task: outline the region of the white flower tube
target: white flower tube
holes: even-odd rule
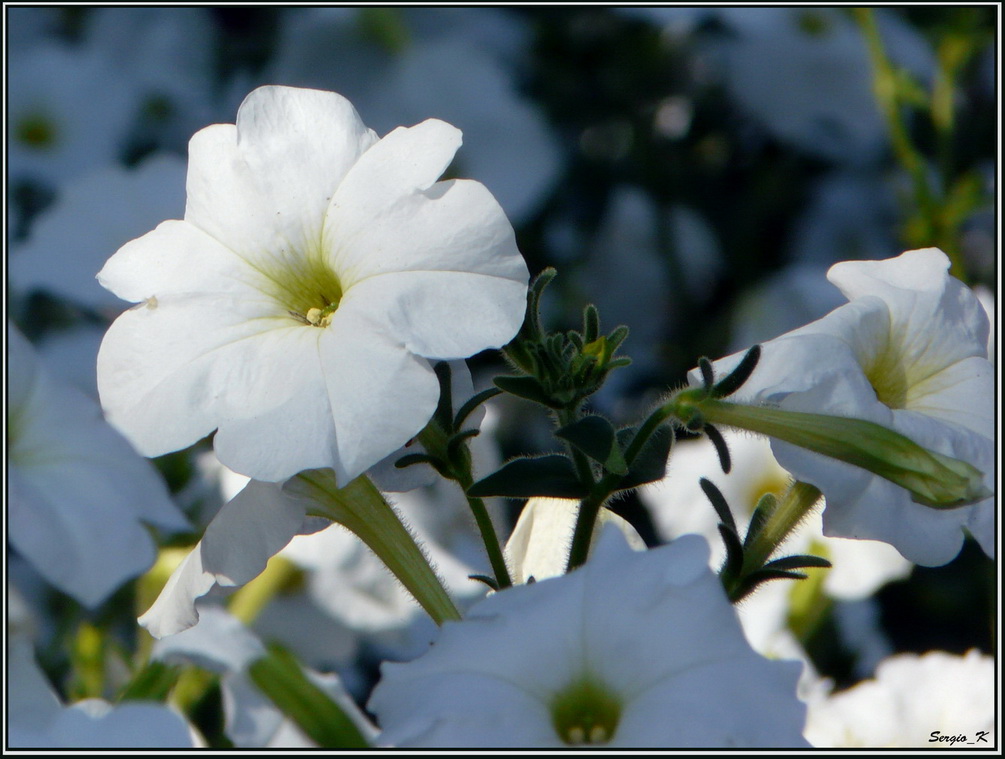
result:
[[[349,101],[334,93],[267,85],[252,92],[241,105],[235,125],[213,125],[198,132],[190,142],[185,220],[166,222],[120,249],[98,274],[100,282],[120,297],[139,304],[118,318],[107,333],[98,356],[98,387],[108,418],[147,456],[187,447],[214,430],[217,455],[231,469],[263,481],[281,481],[305,469],[332,468],[344,485],[419,433],[434,411],[440,390],[429,360],[463,358],[508,343],[523,322],[528,274],[511,227],[499,205],[480,183],[464,180],[438,181],[460,144],[460,131],[436,119],[395,130],[382,139],[364,126]]]

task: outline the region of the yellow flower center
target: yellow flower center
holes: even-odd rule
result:
[[[866,377],[876,393],[878,400],[891,409],[906,409],[910,384],[903,354],[896,348],[897,342],[888,334],[885,343],[876,351],[862,362],[862,367]]]
[[[260,270],[266,279],[265,290],[274,297],[290,317],[305,325],[324,328],[329,326],[343,296],[343,287],[337,275],[327,262],[320,246],[305,253],[282,251],[270,261],[268,266]]]
[[[555,696],[551,705],[553,725],[563,742],[573,746],[606,744],[614,737],[621,715],[620,699],[590,677],[583,677],[569,685]]]

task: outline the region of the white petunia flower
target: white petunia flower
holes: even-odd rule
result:
[[[805,737],[817,748],[867,748],[994,749],[997,738],[995,727],[995,663],[993,658],[972,650],[961,656],[935,651],[923,655],[903,654],[889,658],[879,665],[875,678],[833,695],[820,694],[809,701]]]
[[[140,304],[119,317],[106,334],[98,359],[99,392],[110,419],[148,456],[188,446],[217,428],[214,445],[221,461],[234,470],[261,480],[279,481],[310,468],[332,468],[345,484],[399,447],[423,428],[436,407],[440,387],[428,360],[461,358],[508,342],[523,321],[528,273],[502,210],[482,184],[464,180],[438,181],[460,144],[460,131],[438,120],[395,130],[382,139],[365,127],[349,102],[335,93],[267,85],[252,92],[241,105],[235,125],[213,125],[191,138],[185,220],[167,222],[118,251],[99,274],[99,281],[122,298]]]
[[[12,326],[8,324],[8,541],[51,583],[89,607],[95,607],[125,581],[145,571],[155,560],[155,547],[145,523],[171,530],[187,529],[187,522],[171,501],[162,479],[151,465],[134,452],[126,441],[105,422],[96,403],[74,388],[56,382],[48,375],[28,341]]]
[[[827,276],[851,301],[821,319],[764,344],[759,365],[734,398],[739,402],[777,406],[781,409],[862,419],[890,428],[930,450],[970,463],[983,473],[986,490],[994,490],[994,368],[987,359],[988,317],[972,291],[946,273],[950,262],[940,250],[931,248],[909,252],[885,261],[843,262],[832,267]],[[828,501],[823,516],[826,535],[886,541],[914,563],[932,566],[947,563],[960,551],[966,531],[974,536],[989,556],[994,550],[994,498],[952,509],[935,509],[913,501],[910,491],[865,470],[774,439],[771,446],[780,464],[798,479],[819,487]],[[717,362],[716,375],[724,375],[740,360],[739,354]]]
[[[707,547],[702,539],[688,536],[664,547],[644,552],[631,551],[615,527],[605,530],[592,558],[581,568],[565,576],[501,590],[473,607],[463,621],[446,623],[437,642],[423,656],[404,664],[386,663],[368,705],[383,727],[382,743],[405,747],[558,747],[589,744],[595,747],[695,747],[806,746],[801,736],[805,709],[795,696],[799,665],[791,662],[770,662],[757,656],[747,644],[717,578],[707,568]]]

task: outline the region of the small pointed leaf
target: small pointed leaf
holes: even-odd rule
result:
[[[703,477],[698,481],[702,490],[711,503],[717,514],[721,523],[725,525],[733,534],[738,536],[738,529],[731,511],[723,495],[716,485],[709,480]]]
[[[832,566],[831,562],[824,558],[810,555],[794,555],[773,560],[764,565],[764,569],[791,570],[805,568],[828,568]]]
[[[761,345],[754,344],[747,352],[735,369],[726,377],[713,386],[712,390],[714,398],[724,398],[737,391],[747,380],[755,369],[761,354]]]
[[[648,439],[630,466],[628,474],[619,485],[618,489],[625,489],[637,487],[644,484],[662,479],[665,475],[667,462],[674,439],[674,434],[670,425],[664,424],[657,428]],[[618,442],[624,451],[636,433],[635,428],[628,428],[618,431]]]

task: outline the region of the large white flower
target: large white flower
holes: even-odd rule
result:
[[[864,419],[894,430],[926,448],[968,462],[984,473],[984,483],[989,492],[994,490],[994,368],[987,359],[988,317],[972,291],[948,274],[949,259],[939,249],[909,251],[886,261],[841,262],[830,269],[827,276],[851,301],[821,319],[764,344],[761,360],[751,377],[735,396],[738,401],[766,404],[790,410]],[[773,439],[772,448],[780,464],[800,480],[816,485],[825,494],[824,531],[832,536],[882,540],[895,546],[907,559],[923,565],[942,565],[958,554],[967,530],[990,556],[994,549],[994,498],[955,509],[936,509],[914,502],[909,491],[863,469]],[[718,361],[717,373],[726,373],[739,361],[739,355]]]
[[[74,388],[55,381],[42,366],[28,341],[12,326],[8,325],[8,374],[9,412],[7,421],[8,463],[8,540],[51,583],[91,608],[99,604],[126,580],[145,571],[155,559],[155,545],[144,523],[172,530],[187,529],[186,520],[171,501],[166,487],[154,467],[132,450],[126,440],[105,422],[96,403]]]
[[[790,662],[768,662],[749,648],[717,578],[707,568],[707,546],[698,536],[686,536],[668,546],[644,552],[631,551],[615,526],[606,528],[589,562],[570,574],[500,591],[474,606],[463,621],[445,623],[438,641],[421,657],[405,664],[386,663],[368,706],[377,715],[383,731],[381,741],[389,745],[415,747],[560,747],[571,744],[616,747],[697,747],[806,746],[801,736],[805,709],[795,696],[800,665]]]
[[[252,92],[239,109],[236,125],[213,125],[191,138],[185,219],[167,222],[117,251],[99,274],[100,283],[139,306],[123,314],[109,329],[98,357],[99,391],[110,418],[145,454],[154,455],[185,447],[216,429],[215,447],[221,461],[234,470],[261,480],[279,481],[305,469],[331,467],[344,484],[405,443],[425,425],[435,409],[439,388],[428,359],[456,359],[507,343],[522,323],[528,274],[503,211],[481,183],[462,180],[438,181],[460,144],[460,131],[436,119],[395,130],[382,139],[365,127],[350,103],[335,93],[267,85]]]

